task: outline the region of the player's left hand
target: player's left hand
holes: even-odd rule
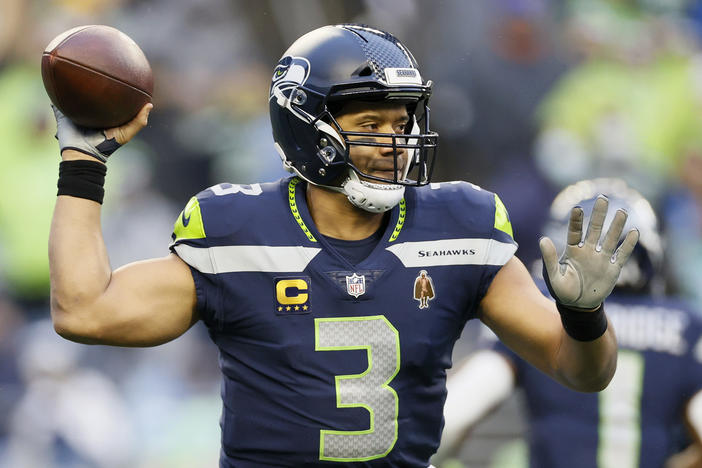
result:
[[[565,250],[559,261],[554,243],[547,237],[542,238],[539,245],[542,253],[546,278],[554,298],[561,304],[572,308],[591,309],[597,308],[612,291],[616,283],[621,270],[631,254],[639,238],[639,231],[633,228],[626,236],[621,245],[617,248],[628,214],[623,210],[618,210],[601,244],[601,248],[598,246],[608,206],[608,199],[601,195],[595,202],[584,241],[581,242],[584,213],[581,207],[574,207],[571,212]]]

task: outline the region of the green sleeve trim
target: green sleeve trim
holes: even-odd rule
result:
[[[513,231],[511,223],[506,209],[504,205],[497,194],[494,195],[495,201],[495,213],[494,228],[499,230],[507,234],[513,238]]]
[[[200,208],[199,202],[196,197],[192,197],[187,204],[176,221],[174,227],[174,233],[176,237],[176,241],[183,239],[201,239],[206,237],[205,231]]]

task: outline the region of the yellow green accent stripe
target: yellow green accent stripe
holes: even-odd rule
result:
[[[511,223],[508,216],[507,211],[504,205],[497,194],[494,195],[495,201],[495,215],[494,228],[504,232],[513,238],[513,231]]]
[[[400,201],[399,206],[400,210],[397,223],[391,236],[388,242],[394,242],[398,237],[403,227],[406,217],[406,203],[404,198]]]
[[[176,237],[176,241],[183,239],[201,239],[206,237],[205,231],[200,208],[199,202],[196,197],[192,197],[187,204],[177,219],[174,225],[174,233]]]
[[[290,180],[288,188],[288,193],[289,205],[294,218],[297,222],[300,227],[309,240],[313,242],[317,242],[316,238],[313,235],[305,223],[301,216],[297,207],[296,200],[296,185],[302,181],[296,177]]]

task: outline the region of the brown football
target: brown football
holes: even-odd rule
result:
[[[42,54],[41,69],[43,82],[47,93],[53,104],[75,123],[81,126],[104,129],[122,125],[132,119],[147,102],[151,102],[153,90],[153,75],[148,61],[139,46],[127,35],[112,27],[101,25],[85,25],[68,30],[53,39]]]

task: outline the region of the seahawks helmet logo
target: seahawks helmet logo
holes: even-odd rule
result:
[[[287,97],[289,97],[289,91],[305,83],[309,77],[310,69],[310,63],[306,58],[302,57],[285,56],[279,62],[274,70],[270,92],[270,97],[275,96],[277,90],[281,92]]]

